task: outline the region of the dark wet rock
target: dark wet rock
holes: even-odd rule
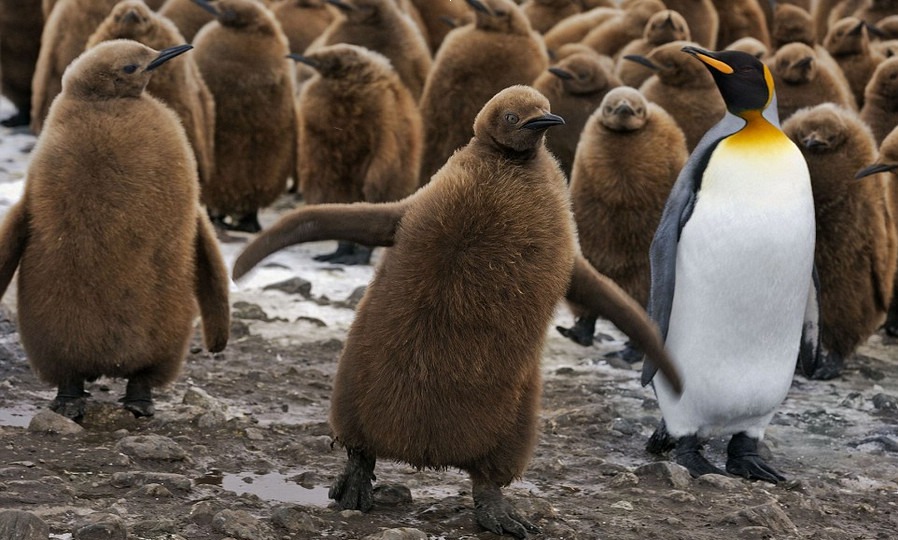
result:
[[[395,506],[412,502],[412,497],[410,489],[404,485],[394,484],[381,484],[374,487],[373,492],[373,497],[375,504],[389,506]]]
[[[133,458],[142,459],[164,461],[177,461],[184,460],[187,456],[185,451],[175,442],[168,437],[157,435],[142,435],[140,436],[130,436],[122,439],[115,445],[115,450]]]
[[[723,524],[731,524],[744,527],[764,527],[768,529],[776,536],[787,534],[796,534],[797,532],[795,525],[777,502],[773,501],[761,505],[747,508],[728,514],[721,518],[720,522]]]
[[[646,464],[639,467],[634,471],[639,478],[646,480],[657,481],[674,488],[683,489],[691,485],[692,479],[688,470],[684,467],[678,464],[667,461],[659,461]]]
[[[360,286],[353,290],[347,298],[343,301],[343,305],[351,309],[355,309],[363,297],[366,291],[366,286]]]
[[[112,432],[122,429],[133,429],[140,425],[138,420],[133,414],[122,407],[118,404],[103,402],[89,401],[86,408],[81,424],[87,430],[93,432],[99,431]]]
[[[320,319],[312,317],[304,316],[300,316],[295,319],[295,322],[304,322],[310,324],[319,328],[323,328],[327,327],[327,323]]]
[[[159,519],[146,520],[137,522],[131,527],[133,535],[142,538],[158,538],[166,540],[175,540],[180,537],[175,536],[174,533],[181,532],[181,528],[175,520],[159,518]]]
[[[717,474],[706,474],[695,479],[695,484],[699,486],[708,487],[721,490],[732,491],[743,488],[742,483],[739,479]]]
[[[620,418],[615,418],[612,422],[611,428],[625,435],[637,435],[641,433],[641,425],[638,423],[630,419]]]
[[[84,428],[72,420],[56,413],[48,409],[44,409],[37,413],[31,420],[28,426],[28,431],[35,432],[45,432],[66,435],[77,434],[83,432]]]
[[[598,474],[602,476],[611,477],[616,476],[622,473],[631,472],[626,466],[615,463],[607,462],[598,463],[595,470]]]
[[[246,320],[256,320],[266,322],[281,321],[286,323],[286,319],[277,317],[273,318],[269,317],[259,305],[243,301],[236,301],[232,307],[232,315],[234,318]]]
[[[191,521],[199,525],[207,525],[211,523],[217,511],[215,507],[208,501],[202,501],[192,505],[189,515]]]
[[[307,489],[313,489],[320,481],[318,474],[312,471],[306,471],[287,479]]]
[[[898,397],[882,393],[879,393],[873,396],[872,401],[874,406],[877,410],[894,411],[898,411]]]
[[[269,540],[275,537],[269,532],[263,523],[247,512],[242,510],[231,510],[223,510],[215,514],[212,520],[212,527],[216,531],[229,536],[243,540]]]
[[[136,497],[145,497],[157,499],[160,498],[172,498],[173,496],[172,492],[162,484],[150,483],[139,488],[134,494]]]
[[[304,279],[298,277],[294,277],[283,281],[271,284],[263,287],[263,290],[278,290],[287,294],[300,295],[306,298],[311,298],[312,283]]]
[[[110,514],[94,514],[89,517],[90,523],[77,529],[74,534],[74,540],[127,540],[128,535],[128,531],[124,522],[120,517]]]
[[[851,392],[840,402],[840,406],[860,410],[864,408],[866,401],[863,395],[859,392]]]
[[[49,526],[41,519],[33,514],[24,511],[14,510],[0,511],[0,538],[7,540],[46,540],[49,536]]]
[[[316,533],[320,531],[322,527],[320,520],[307,513],[301,506],[293,505],[283,505],[275,508],[271,514],[271,520],[273,524],[290,532],[297,533]]]
[[[393,529],[387,529],[367,536],[362,540],[428,540],[428,535],[419,529],[411,528],[395,528]]]
[[[249,336],[251,333],[248,324],[238,319],[232,319],[230,327],[230,335],[229,340],[234,341]]]
[[[880,381],[885,378],[885,374],[881,371],[868,366],[861,366],[859,369],[860,374],[864,377],[870,380],[876,381]]]
[[[110,482],[112,486],[120,488],[137,487],[141,487],[150,484],[156,484],[161,485],[173,492],[189,492],[192,488],[192,481],[187,477],[183,475],[172,473],[135,471],[133,472],[120,472],[114,473]]]

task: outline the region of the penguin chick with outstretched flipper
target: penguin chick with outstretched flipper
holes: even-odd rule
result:
[[[336,239],[389,247],[359,305],[338,364],[331,401],[330,423],[337,440],[347,448],[349,461],[328,494],[344,509],[370,510],[376,458],[403,461],[421,469],[455,467],[470,473],[477,522],[490,531],[524,537],[535,528],[502,496],[501,489],[523,473],[536,442],[540,387],[540,357],[547,330],[557,304],[563,297],[607,317],[664,367],[665,379],[678,388],[679,380],[647,314],[609,279],[595,271],[577,252],[574,223],[563,173],[545,147],[543,132],[564,122],[549,112],[549,101],[531,87],[513,86],[494,95],[476,116],[473,139],[453,155],[427,185],[400,202],[318,205],[294,210],[250,243],[234,264],[233,276],[238,279],[267,255],[289,245],[323,239]]]
[[[758,455],[758,444],[775,411],[789,391],[797,357],[805,364],[813,363],[818,353],[817,293],[812,279],[815,235],[814,209],[808,167],[800,151],[779,129],[773,80],[770,70],[754,56],[736,51],[710,52],[689,45],[682,49],[704,63],[711,73],[728,109],[726,115],[700,141],[682,170],[668,200],[650,250],[652,277],[649,311],[659,325],[667,347],[688,384],[678,398],[663,380],[654,384],[664,422],[650,442],[653,448],[665,426],[670,437],[676,439],[675,459],[695,476],[722,472],[700,454],[702,440],[713,435],[731,435],[726,468],[731,474],[777,483],[785,478]],[[655,371],[651,361],[644,362],[643,383],[651,381]]]

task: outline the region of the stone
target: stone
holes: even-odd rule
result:
[[[675,502],[680,503],[693,503],[697,500],[696,497],[689,493],[682,491],[678,490],[674,490],[667,494],[667,498]]]
[[[875,394],[872,399],[873,405],[875,409],[879,410],[898,411],[898,397],[897,397],[882,393]]]
[[[739,531],[738,539],[742,540],[771,540],[775,538],[775,536],[769,528],[760,526],[751,526],[747,527],[743,527]]]
[[[724,490],[733,490],[742,488],[742,482],[738,479],[725,476],[718,474],[706,474],[695,479],[695,483],[700,486],[709,487]]]
[[[321,525],[317,520],[305,511],[302,507],[294,505],[284,505],[274,509],[271,514],[271,520],[273,524],[290,532],[296,532],[315,533],[321,531]]]
[[[182,399],[182,403],[198,407],[210,411],[225,411],[227,407],[222,402],[215,398],[199,387],[191,386],[186,391]]]
[[[73,535],[74,540],[127,540],[128,532],[124,522],[120,517],[110,514],[92,514],[89,519],[92,522],[77,529]]]
[[[265,435],[263,431],[257,428],[245,428],[244,432],[247,439],[255,441],[261,441],[265,439]]]
[[[427,534],[418,529],[412,528],[396,528],[392,529],[387,529],[371,535],[366,536],[363,540],[427,540],[428,538]]]
[[[159,435],[140,435],[138,436],[129,436],[122,439],[115,445],[115,450],[124,454],[132,458],[163,461],[178,461],[185,460],[187,456],[186,452],[175,442],[167,437]]]
[[[622,472],[613,477],[609,482],[610,486],[615,488],[635,486],[639,484],[639,478],[636,474],[629,472]]]
[[[724,524],[732,524],[744,527],[766,527],[777,537],[787,534],[797,534],[796,526],[782,509],[777,502],[773,501],[757,506],[745,508],[741,510],[727,514],[720,519],[720,522]]]
[[[134,494],[140,497],[159,498],[172,498],[173,494],[166,487],[161,484],[149,483],[140,487]]]
[[[360,517],[364,515],[364,513],[358,510],[343,510],[338,513],[343,518],[347,519],[351,518]]]
[[[156,472],[134,471],[136,472],[118,472],[113,474],[110,482],[112,486],[120,488],[135,487],[139,487],[149,484],[158,484],[163,486],[170,491],[185,492],[191,491],[193,484],[190,478],[180,474]]]
[[[84,428],[72,420],[64,416],[58,414],[48,409],[44,409],[37,413],[31,420],[28,426],[28,431],[33,432],[45,432],[66,435],[77,434],[83,432]]]
[[[355,309],[363,297],[366,291],[366,286],[360,286],[353,290],[351,294],[344,300],[343,304],[352,309]]]
[[[212,526],[215,531],[242,540],[268,540],[274,538],[272,534],[267,530],[262,522],[247,512],[242,510],[232,510],[226,509],[215,514],[212,519]]]
[[[214,506],[208,501],[202,501],[192,505],[189,515],[191,521],[199,525],[207,525],[211,523],[216,513]]]
[[[288,294],[297,294],[302,296],[305,298],[310,298],[311,296],[312,283],[304,279],[298,277],[294,277],[283,281],[264,286],[262,290],[278,290]]]
[[[218,428],[227,424],[227,417],[222,411],[212,410],[200,415],[197,419],[197,427],[203,430],[213,429]]]
[[[610,508],[632,511],[634,508],[633,504],[628,501],[621,500],[610,505]]]
[[[7,540],[47,540],[50,533],[49,526],[41,519],[35,515],[24,511],[14,510],[0,511],[0,538]]]
[[[679,489],[684,489],[692,484],[692,478],[688,470],[684,467],[676,463],[665,461],[657,461],[640,466],[634,472],[640,479],[659,481],[671,487]]]
[[[412,497],[410,489],[405,486],[397,484],[380,484],[373,488],[373,499],[376,505],[395,506],[412,502]]]

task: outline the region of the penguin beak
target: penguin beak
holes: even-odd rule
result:
[[[892,172],[898,169],[898,164],[886,164],[875,164],[867,167],[857,172],[855,176],[855,179],[859,180],[871,175],[884,172]]]
[[[653,63],[652,61],[645,57],[640,55],[625,55],[624,59],[638,63],[654,71],[660,70],[660,67]]]
[[[574,75],[571,73],[561,68],[555,67],[551,67],[547,70],[557,77],[563,80],[569,80],[574,79]]]
[[[216,7],[211,4],[208,0],[193,0],[193,2],[206,11],[217,17],[220,14]]]
[[[734,73],[734,69],[730,66],[716,57],[714,53],[692,46],[684,46],[681,50],[691,55],[717,71],[728,75]]]
[[[564,119],[557,115],[547,113],[547,114],[528,120],[522,125],[520,129],[528,129],[541,131],[557,125],[564,125],[565,123]]]
[[[138,14],[135,10],[130,10],[123,16],[122,21],[127,24],[136,24],[140,22],[140,18]]]
[[[674,23],[672,19],[672,13],[668,10],[668,15],[663,24],[663,27],[668,27],[666,28],[674,29],[675,27]]]
[[[805,69],[809,68],[812,62],[813,62],[813,58],[811,56],[803,58],[794,64],[796,68]]]
[[[465,0],[473,9],[482,13],[492,16],[493,14],[491,10],[484,4],[479,0]]]
[[[168,48],[167,48],[159,52],[158,56],[147,65],[145,71],[150,71],[154,70],[166,62],[192,49],[194,46],[187,44],[177,46]]]
[[[829,145],[824,141],[818,138],[812,134],[807,137],[802,141],[805,147],[809,150],[817,150],[823,148],[827,148]]]
[[[631,115],[629,116],[635,115],[635,112],[631,105],[628,102],[624,101],[616,107],[613,111],[615,115]]]
[[[876,26],[865,21],[863,24],[867,29],[868,33],[873,36],[882,39],[888,38],[888,34],[877,27]]]
[[[316,59],[309,57],[300,55],[298,54],[292,53],[287,55],[287,57],[316,69],[320,66],[320,62]]]
[[[862,31],[866,24],[864,21],[860,21],[857,25],[848,32],[849,35],[855,36],[860,35]]]
[[[343,11],[355,11],[359,8],[351,4],[349,4],[341,0],[324,0],[333,5],[339,9]]]

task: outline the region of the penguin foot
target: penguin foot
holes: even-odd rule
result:
[[[759,455],[757,449],[759,440],[749,437],[745,432],[734,435],[731,439],[727,447],[728,458],[726,466],[726,470],[733,475],[740,476],[750,480],[762,480],[775,484],[787,480],[784,476],[771,466],[766,463]]]
[[[475,518],[480,526],[498,535],[509,534],[517,538],[526,538],[528,533],[540,533],[539,529],[519,514],[515,508],[502,494],[498,486],[487,484],[478,485],[475,483],[473,494],[475,506]]]
[[[84,391],[84,383],[82,379],[78,381],[63,383],[58,386],[58,392],[56,396],[49,406],[50,410],[77,422],[83,419],[86,406],[86,397],[90,395],[89,393]]]
[[[594,341],[595,328],[596,318],[592,317],[581,317],[576,319],[575,324],[570,328],[556,326],[557,331],[563,336],[580,345],[585,346],[591,346]]]
[[[676,445],[676,441],[670,435],[667,430],[665,421],[662,419],[656,429],[647,442],[645,447],[646,451],[652,454],[660,455],[664,454],[673,449]]]
[[[608,353],[604,356],[607,358],[618,358],[630,364],[634,364],[643,360],[644,354],[639,350],[633,347],[631,343],[628,342],[622,350]]]
[[[153,403],[151,386],[146,382],[140,379],[129,379],[126,387],[126,391],[125,395],[122,399],[124,408],[132,413],[136,418],[145,417],[152,417],[155,413],[155,408]]]
[[[11,128],[18,127],[26,126],[30,124],[30,112],[20,110],[15,114],[0,121],[0,125]]]
[[[333,253],[315,256],[314,260],[322,262],[328,262],[333,264],[354,265],[366,265],[370,263],[370,259],[372,255],[373,248],[356,244],[351,242],[344,242],[342,241],[338,243],[338,248]]]
[[[376,478],[373,472],[376,460],[374,455],[361,449],[348,448],[348,454],[349,458],[344,471],[337,479],[328,492],[328,497],[336,501],[341,509],[359,510],[363,512],[369,511],[373,505],[373,490],[372,483]]]
[[[226,222],[226,228],[235,231],[251,233],[256,233],[261,232],[262,228],[258,220],[257,212],[254,211],[239,217],[235,220],[230,220],[230,222]]]
[[[821,352],[820,359],[814,369],[809,378],[815,380],[829,380],[839,376],[844,366],[844,360],[841,355],[831,351],[826,352]]]
[[[692,477],[696,477],[708,474],[718,474],[726,476],[726,473],[709,462],[701,453],[701,445],[697,436],[692,435],[681,438],[677,441],[674,458],[675,462],[687,468]]]

